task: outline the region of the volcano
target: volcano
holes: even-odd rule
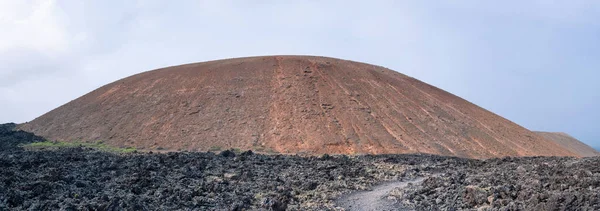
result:
[[[359,154],[424,153],[476,158],[515,156],[579,156],[575,153],[512,122],[445,91],[389,69],[363,63],[324,57],[300,56],[267,56],[220,60],[183,65],[154,70],[131,76],[104,86],[18,127],[53,140],[66,141],[102,141],[110,145],[150,150],[178,150],[199,151],[234,148],[284,153],[313,154]]]

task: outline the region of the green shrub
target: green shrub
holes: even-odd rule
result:
[[[127,148],[119,147],[115,147],[104,144],[102,141],[97,141],[94,143],[89,143],[77,141],[73,142],[49,141],[45,141],[43,142],[36,142],[24,145],[21,147],[28,149],[42,149],[46,148],[50,149],[69,148],[83,147],[92,148],[101,151],[116,153],[131,153],[137,151],[137,149],[133,147],[125,147]]]
[[[209,148],[209,151],[213,152],[216,151],[221,151],[221,147],[219,146],[213,146]]]

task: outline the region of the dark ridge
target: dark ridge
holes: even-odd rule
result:
[[[0,124],[0,151],[15,150],[21,150],[20,145],[36,142],[40,142],[45,141],[45,139],[32,133],[19,130],[15,130],[17,124],[13,123],[7,123],[3,124]]]

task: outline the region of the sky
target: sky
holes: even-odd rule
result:
[[[353,60],[387,67],[448,91],[531,130],[565,132],[594,147],[600,147],[600,20],[600,1],[590,0],[557,1],[551,0],[527,0],[482,1],[476,0],[433,1],[376,1],[331,0],[327,1],[222,0],[170,1],[139,0],[135,1],[110,0],[96,1],[70,0],[0,0],[0,122],[26,122],[112,81],[137,73],[168,66],[227,58],[267,55],[314,55]]]

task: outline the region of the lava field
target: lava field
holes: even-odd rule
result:
[[[389,181],[409,181],[421,178],[423,182],[411,184],[405,187],[393,189],[385,198],[394,202],[390,209],[427,210],[600,210],[600,157],[581,158],[553,157],[502,158],[482,160],[428,155],[372,155],[346,156],[342,155],[310,157],[291,155],[269,155],[257,154],[250,151],[236,153],[228,150],[215,154],[211,152],[179,152],[163,153],[141,152],[118,154],[103,152],[83,147],[32,151],[21,148],[21,144],[45,140],[28,132],[13,130],[14,124],[0,125],[0,210],[344,210],[343,205],[336,203],[337,199],[352,192],[369,190],[375,185]]]

